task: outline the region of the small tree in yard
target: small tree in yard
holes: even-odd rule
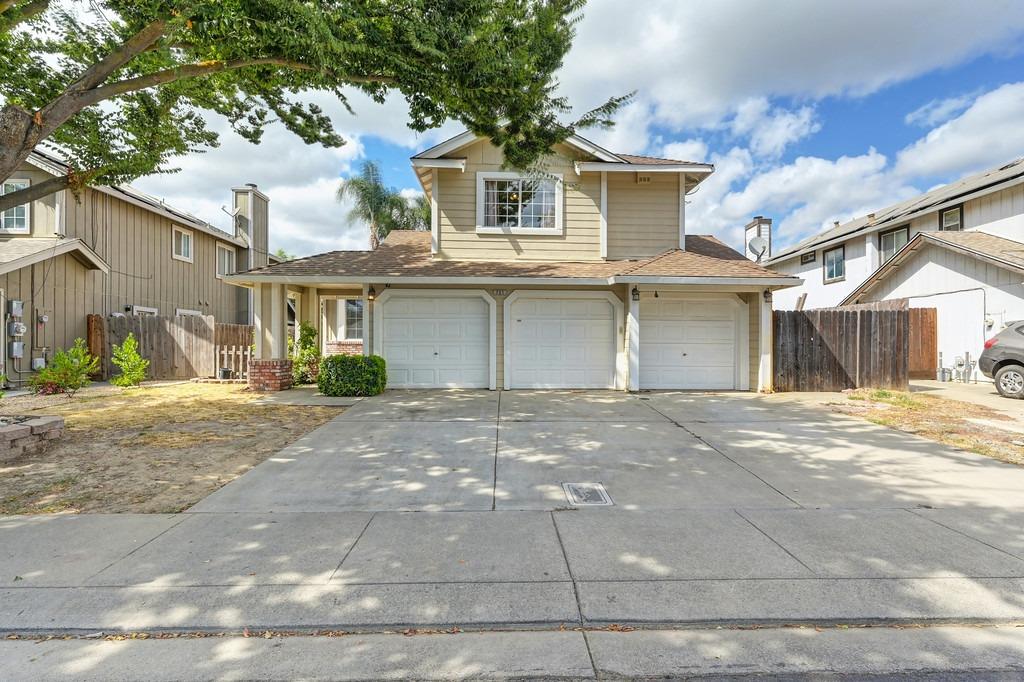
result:
[[[0,0],[0,182],[11,177],[38,145],[53,148],[69,163],[69,172],[0,196],[0,212],[67,188],[77,195],[85,186],[123,183],[148,174],[174,171],[170,159],[218,145],[218,135],[207,126],[211,113],[225,117],[235,132],[256,144],[269,124],[279,122],[306,143],[340,148],[345,142],[314,97],[330,98],[349,109],[347,94],[358,91],[382,104],[390,93],[406,99],[410,128],[423,133],[453,119],[502,148],[510,166],[529,168],[579,128],[612,125],[611,116],[629,97],[614,97],[571,122],[560,121],[572,112],[568,102],[557,94],[556,74],[572,42],[585,0],[89,0]]]
[[[112,384],[123,387],[134,387],[140,385],[145,378],[147,369],[150,363],[147,359],[143,358],[138,351],[138,343],[133,333],[129,333],[123,344],[119,345],[115,344],[112,350],[112,363],[122,371],[119,375],[111,379]]]
[[[64,393],[71,397],[80,389],[91,384],[90,376],[99,369],[99,358],[90,354],[83,339],[78,338],[70,349],[57,351],[50,363],[30,379],[29,386],[38,393],[46,394]]]
[[[298,341],[292,346],[293,374],[293,380],[295,384],[316,383],[321,354],[316,342],[317,332],[315,328],[307,322],[300,322]]]

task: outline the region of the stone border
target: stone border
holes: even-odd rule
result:
[[[7,461],[25,454],[30,454],[43,451],[51,441],[60,438],[64,432],[64,418],[56,416],[38,416],[21,423],[0,426],[0,461]]]

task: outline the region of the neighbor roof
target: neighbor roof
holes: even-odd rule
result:
[[[774,255],[766,262],[774,263],[794,257],[840,238],[852,236],[860,232],[872,231],[905,222],[926,213],[960,203],[971,195],[988,190],[993,191],[1003,185],[1024,182],[1024,157],[996,168],[967,177],[875,212],[873,220],[863,216],[824,231]]]
[[[80,239],[15,237],[0,241],[0,275],[10,272],[65,254],[70,254],[89,269],[94,269],[109,273],[109,265],[94,251]]]
[[[652,258],[611,261],[541,262],[448,260],[432,257],[430,249],[430,233],[419,231],[393,231],[376,251],[337,251],[294,260],[249,271],[235,276],[241,281],[247,281],[253,276],[279,278],[292,281],[321,278],[347,279],[353,283],[398,278],[478,278],[492,280],[511,278],[539,278],[595,280],[591,284],[610,284],[619,281],[640,281],[651,278],[704,278],[777,280],[785,279],[797,284],[796,278],[774,272],[750,261],[712,236],[687,235],[687,251],[672,249]]]
[[[893,257],[871,275],[843,301],[841,305],[855,303],[860,296],[867,293],[920,251],[923,246],[930,245],[962,253],[1006,269],[1024,274],[1024,243],[975,230],[961,232],[925,232],[919,233]]]

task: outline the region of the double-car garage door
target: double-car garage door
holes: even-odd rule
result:
[[[617,364],[622,350],[623,304],[608,293],[558,295],[552,292],[518,291],[503,305],[503,329],[491,319],[498,314],[498,306],[483,292],[416,294],[393,291],[380,304],[380,350],[387,361],[389,386],[423,388],[436,387],[486,388],[491,384],[492,364],[499,361],[492,349],[492,323],[495,337],[504,341],[505,388],[617,388]],[[741,389],[738,359],[741,355],[742,306],[737,306],[734,297],[687,297],[644,298],[640,310],[640,388],[665,389]]]

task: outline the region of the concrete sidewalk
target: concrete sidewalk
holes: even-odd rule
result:
[[[0,641],[4,678],[48,681],[105,682],[109,680],[187,681],[235,679],[284,680],[405,680],[530,679],[534,680],[694,678],[735,679],[753,674],[758,679],[820,679],[838,672],[844,679],[957,680],[1018,681],[1024,673],[1024,627],[945,627],[902,629],[883,627],[862,629],[656,630],[626,632],[601,631],[490,632],[404,636],[397,634],[348,635],[337,637],[229,637],[111,641]]]

